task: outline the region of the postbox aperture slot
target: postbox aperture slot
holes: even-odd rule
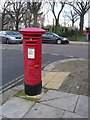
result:
[[[41,37],[40,37],[35,36],[37,37],[33,36],[35,37],[28,36],[23,36],[24,39],[30,39],[28,40],[33,39],[31,40],[41,39]]]
[[[37,43],[37,41],[26,41],[26,43]]]

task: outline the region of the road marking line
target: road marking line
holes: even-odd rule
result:
[[[6,86],[10,84],[24,76],[24,75],[21,76],[7,83],[0,87],[0,89],[1,89]]]
[[[50,54],[53,55],[59,56],[59,54]]]
[[[19,80],[11,85],[0,91],[0,93],[1,93],[10,88],[18,83],[23,80],[23,78]]]
[[[73,56],[67,56],[70,57],[75,57]]]
[[[23,80],[24,78],[21,78],[21,77],[23,77],[24,75],[23,75],[3,85],[3,86],[0,87],[0,89],[2,89],[2,90],[0,90],[0,93],[2,93],[4,91],[15,85],[16,84]],[[46,66],[47,64],[43,64],[42,67]],[[5,89],[3,89],[6,85],[7,87]],[[16,81],[15,83],[12,82]],[[19,78],[20,80],[18,80]],[[16,80],[18,80],[17,82]],[[11,83],[13,83],[12,85]],[[10,83],[11,85],[9,85]],[[21,79],[20,78],[21,78]],[[9,85],[9,86],[8,85]]]

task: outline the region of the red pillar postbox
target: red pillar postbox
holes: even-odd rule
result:
[[[42,91],[42,81],[41,76],[42,66],[41,62],[42,64],[42,34],[46,33],[45,32],[45,30],[37,28],[27,28],[19,30],[20,33],[23,34],[23,42],[24,58],[24,77],[25,89],[25,93],[30,96],[32,96],[40,94]]]

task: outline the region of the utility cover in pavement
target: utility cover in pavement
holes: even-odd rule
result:
[[[58,89],[66,78],[70,73],[71,72],[50,72],[46,74],[43,79],[43,86],[47,88]]]

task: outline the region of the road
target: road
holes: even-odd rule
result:
[[[67,45],[63,44],[59,45],[55,44],[50,45],[52,44],[43,44],[43,52],[46,54],[53,54],[51,55],[55,54],[59,55],[70,56],[80,58],[88,59],[88,45],[80,45],[66,44]]]
[[[22,77],[23,73],[23,48],[22,44],[12,44],[6,45],[8,44],[3,44],[2,49],[2,86],[0,86],[0,89],[4,89],[2,90],[4,91],[16,85],[23,83],[23,75]],[[43,44],[42,47],[42,69],[48,64],[49,64],[55,61],[62,60],[70,58],[82,58],[87,59],[88,57],[88,47],[87,45],[81,46],[77,45],[65,44],[67,45],[63,44],[59,45],[55,44]]]

